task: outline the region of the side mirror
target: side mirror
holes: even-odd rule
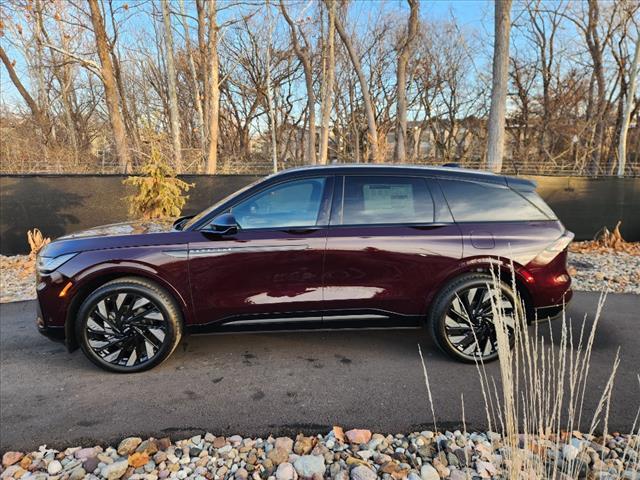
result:
[[[239,229],[237,222],[233,214],[229,213],[225,213],[218,216],[211,222],[209,226],[208,231],[212,233],[216,233],[222,235],[231,235],[237,233]]]
[[[178,218],[174,221],[172,226],[174,230],[181,230],[185,226],[184,225],[189,219],[193,218],[193,214],[188,216],[182,216]]]

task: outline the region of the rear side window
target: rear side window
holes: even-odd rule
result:
[[[424,178],[402,177],[364,176],[345,176],[342,219],[341,223],[345,225],[413,223],[432,223],[434,216],[434,207],[433,202]]]
[[[439,181],[454,218],[458,222],[509,221],[524,221],[547,220],[552,218],[540,208],[519,193],[505,186],[465,181],[439,179]],[[539,202],[545,203],[539,198]]]

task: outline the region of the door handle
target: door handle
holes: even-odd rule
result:
[[[319,230],[319,227],[301,227],[299,228],[294,228],[284,229],[283,231],[287,233],[299,235],[311,233]]]

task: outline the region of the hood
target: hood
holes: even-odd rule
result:
[[[63,254],[102,249],[182,243],[179,238],[183,233],[172,229],[172,222],[133,221],[99,226],[69,234],[58,238],[46,246],[40,253],[43,256],[55,257]]]
[[[163,222],[138,220],[140,221],[124,222],[99,226],[65,235],[56,240],[64,240],[91,237],[113,236],[134,235],[152,233],[166,232],[172,230],[172,222]]]

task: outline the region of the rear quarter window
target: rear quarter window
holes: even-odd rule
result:
[[[535,192],[518,192],[505,186],[482,183],[470,181],[438,179],[455,221],[460,222],[511,221],[532,221],[556,219],[552,211]],[[538,206],[535,202],[542,204],[545,208]],[[537,199],[534,203],[532,193]]]

